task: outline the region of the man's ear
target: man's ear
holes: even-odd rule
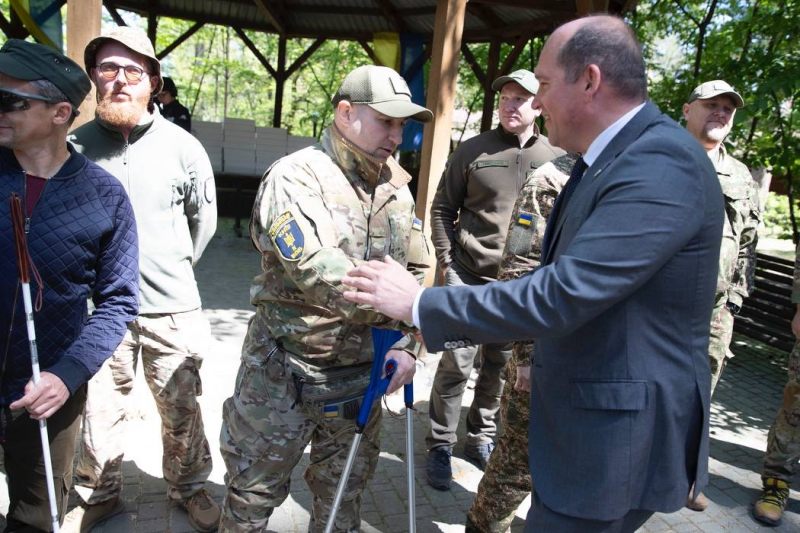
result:
[[[683,118],[686,119],[688,118],[688,114],[690,109],[690,105],[688,103],[684,103],[682,107],[683,114]]]
[[[54,104],[55,112],[53,119],[53,124],[58,125],[68,124],[72,117],[73,112],[73,108],[71,104],[67,102],[62,102]]]
[[[346,100],[343,100],[337,103],[335,115],[337,123],[346,129],[350,126],[355,119],[355,108],[352,103]]]
[[[602,75],[598,66],[594,64],[590,64],[586,68],[579,83],[582,83],[584,92],[587,98],[593,97],[597,92],[599,90],[602,79]]]

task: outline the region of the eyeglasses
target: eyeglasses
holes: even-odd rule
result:
[[[36,100],[51,103],[55,103],[54,101],[41,95],[26,93],[5,88],[0,88],[0,113],[8,113],[18,111],[24,111],[30,109],[30,104],[29,100]]]
[[[128,82],[132,84],[137,84],[146,74],[150,75],[143,69],[134,65],[125,65],[125,66],[110,62],[105,62],[98,65],[96,68],[104,78],[111,80],[117,78],[120,69],[124,70],[125,77]]]

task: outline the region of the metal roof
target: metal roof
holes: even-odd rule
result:
[[[107,7],[136,12],[142,16],[153,15],[282,34],[289,38],[298,37],[328,38],[352,40],[370,40],[376,32],[417,33],[432,39],[437,0],[103,0]],[[524,35],[530,38],[550,33],[556,26],[576,16],[576,0],[469,0],[467,8],[462,39],[468,42],[488,41],[497,38],[504,40],[514,39]],[[635,0],[608,0],[607,7],[609,12],[620,13],[631,7]]]

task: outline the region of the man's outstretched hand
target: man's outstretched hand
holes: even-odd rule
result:
[[[45,371],[41,373],[39,382],[35,387],[31,379],[27,384],[24,390],[24,397],[9,405],[10,409],[25,408],[28,412],[31,419],[38,420],[47,419],[60,409],[69,397],[69,391],[66,386],[60,378],[54,374]]]
[[[413,303],[418,292],[422,290],[415,277],[402,266],[387,255],[382,262],[373,260],[350,271],[341,281],[346,285],[355,288],[359,291],[349,291],[344,293],[344,297],[350,301],[371,306],[381,313],[393,318],[410,322],[412,318],[412,311]]]

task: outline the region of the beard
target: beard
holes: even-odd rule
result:
[[[730,129],[729,127],[714,126],[712,127],[707,126],[703,131],[706,139],[716,143],[723,141],[729,133]]]
[[[138,124],[143,115],[147,112],[150,99],[150,95],[146,94],[129,101],[120,102],[112,100],[113,93],[108,93],[99,97],[97,108],[97,115],[103,120],[113,126],[118,127],[132,127]]]

